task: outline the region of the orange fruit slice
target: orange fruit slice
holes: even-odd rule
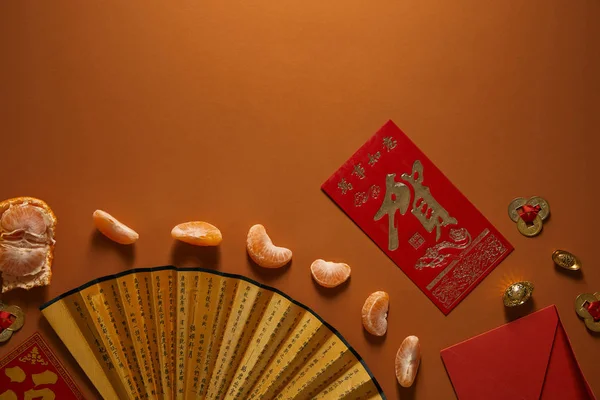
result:
[[[2,270],[2,272],[8,275],[19,276],[35,275],[40,272],[44,264],[46,257],[46,249],[43,247],[35,248],[21,247],[9,244],[5,243],[0,244],[0,263]]]
[[[266,268],[278,268],[287,264],[292,259],[292,251],[286,248],[275,246],[270,238],[267,234],[263,225],[258,224],[251,227],[247,236],[247,252],[254,262],[260,266]]]
[[[331,288],[338,286],[346,281],[350,277],[351,269],[349,265],[344,263],[329,262],[321,259],[317,259],[310,266],[312,276],[318,284],[324,287]]]
[[[51,269],[55,240],[56,216],[44,201],[30,197],[19,197],[0,202],[0,273],[2,277],[2,293],[17,288],[30,289],[37,286],[44,286],[50,283],[52,274]]]
[[[414,381],[421,361],[421,352],[419,339],[415,336],[408,336],[402,343],[397,353],[395,361],[395,372],[398,383],[404,387],[411,387]]]
[[[139,238],[139,234],[106,212],[101,210],[96,210],[93,214],[93,220],[96,227],[99,231],[111,240],[121,244],[134,244]]]
[[[365,329],[370,333],[376,336],[384,336],[387,330],[387,314],[389,307],[389,294],[383,291],[378,291],[371,294],[366,300],[362,309],[362,323]]]
[[[21,229],[32,234],[44,234],[50,221],[47,216],[48,214],[43,208],[37,207],[28,202],[11,206],[2,214],[1,223],[4,230],[11,232]]]
[[[175,239],[192,245],[203,246],[216,246],[220,244],[222,240],[222,234],[218,228],[206,222],[198,221],[192,221],[179,224],[172,229],[171,236]]]

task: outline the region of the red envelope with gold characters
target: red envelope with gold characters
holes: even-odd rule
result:
[[[465,297],[513,250],[512,246],[468,200],[393,122],[389,121],[323,184],[322,188],[355,223],[373,240],[446,315]]]
[[[31,399],[42,400],[70,400],[75,399],[80,400],[85,399],[72,379],[50,349],[39,333],[35,333],[28,339],[3,358],[0,362],[0,399],[13,400]]]

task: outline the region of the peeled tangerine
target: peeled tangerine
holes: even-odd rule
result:
[[[335,287],[345,282],[350,277],[351,271],[350,266],[344,263],[329,262],[321,259],[317,259],[312,263],[310,268],[313,277],[318,284],[324,287],[331,288]]]
[[[44,201],[29,197],[19,197],[0,202],[0,272],[2,276],[2,293],[17,288],[30,289],[37,286],[44,286],[49,284],[51,280],[51,267],[55,242],[55,229],[57,221],[56,216]]]
[[[185,222],[174,227],[171,232],[171,236],[175,239],[192,245],[203,246],[216,246],[220,244],[222,240],[222,234],[218,228],[206,222],[198,221],[194,221],[192,222]]]
[[[414,381],[420,364],[421,356],[420,343],[418,337],[414,336],[408,336],[403,341],[397,353],[395,361],[395,372],[398,383],[404,387],[410,387]]]
[[[371,294],[366,300],[362,309],[362,322],[365,329],[370,333],[376,336],[384,336],[387,330],[387,314],[389,307],[389,294],[383,291],[378,291]]]
[[[139,234],[106,212],[101,210],[96,210],[93,214],[93,220],[96,227],[100,232],[113,241],[122,244],[134,244],[139,238]]]
[[[278,268],[287,264],[292,259],[292,251],[286,248],[275,246],[267,234],[263,225],[258,224],[251,227],[247,236],[247,252],[254,262],[260,266],[266,268]]]

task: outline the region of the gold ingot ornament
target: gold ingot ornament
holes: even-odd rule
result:
[[[575,310],[580,318],[584,319],[585,324],[588,329],[594,332],[600,332],[600,291],[593,294],[587,293],[579,295],[576,299],[575,304]]]
[[[576,256],[569,252],[564,250],[557,250],[553,252],[552,257],[553,262],[558,266],[567,270],[576,271],[580,269],[582,265],[580,261]]]
[[[13,321],[11,317],[12,322],[9,326],[1,330],[0,335],[0,343],[5,342],[10,339],[14,332],[20,330],[24,324],[25,318],[24,312],[17,306],[10,306],[0,302],[0,312],[8,313],[10,316],[15,317]]]
[[[525,281],[521,281],[512,284],[508,286],[504,293],[503,299],[504,305],[508,307],[512,307],[519,306],[527,302],[530,298],[533,292],[534,286],[531,282]]]

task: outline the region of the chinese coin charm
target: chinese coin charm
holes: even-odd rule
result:
[[[542,230],[543,226],[543,222],[547,219],[550,214],[550,206],[546,200],[538,196],[533,196],[532,198],[526,199],[522,197],[516,198],[509,203],[508,210],[509,217],[517,224],[517,228],[522,235],[529,237],[537,236]]]
[[[576,299],[575,304],[575,309],[580,318],[584,319],[585,324],[588,329],[594,332],[600,332],[600,291],[593,294],[587,293],[579,295]]]
[[[0,302],[0,343],[5,342],[12,336],[13,332],[18,331],[23,326],[25,318],[23,311],[19,307],[15,306],[8,306]]]

